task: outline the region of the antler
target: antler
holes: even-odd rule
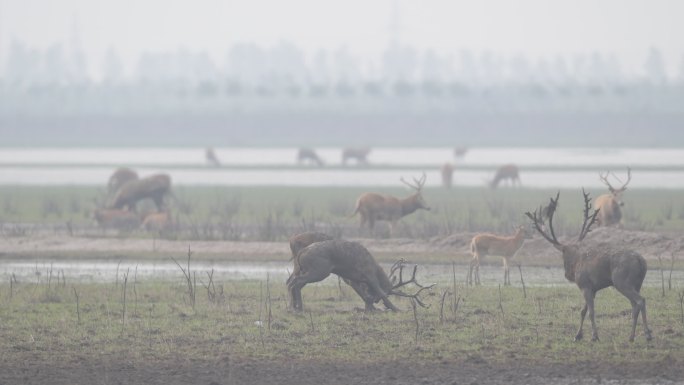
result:
[[[600,209],[595,209],[592,215],[589,214],[592,208],[590,194],[586,192],[583,187],[582,191],[584,198],[584,219],[581,230],[579,236],[580,243],[591,230],[591,227],[596,221],[597,216]]]
[[[411,188],[420,191],[424,185],[426,180],[426,175],[424,171],[422,175],[422,176],[419,180],[414,177],[411,179],[413,179],[413,183],[407,182],[402,176],[400,179],[401,183],[402,182]]]
[[[403,270],[406,264],[404,259],[400,259],[391,266],[390,273],[390,279],[392,283],[392,288],[388,294],[411,298],[415,300],[418,305],[425,308],[430,307],[421,301],[419,297],[423,290],[428,290],[435,286],[435,283],[425,286],[418,283],[416,279],[417,265],[414,265],[412,272],[411,277],[408,281],[403,281]],[[399,288],[412,283],[420,289],[413,294],[408,294],[398,290]],[[395,274],[397,270],[399,271],[398,280]]]
[[[613,174],[613,177],[622,183],[622,182],[619,177],[616,176],[612,171],[608,171],[604,174],[600,172],[599,173],[600,180],[605,184],[606,184],[610,191],[613,192],[620,191],[624,191],[631,180],[631,169],[629,166],[627,169],[627,181],[623,184],[621,188],[617,189],[614,188],[607,179],[609,175]]]
[[[557,206],[560,192],[558,192],[555,199],[550,197],[550,204],[544,209],[540,208],[535,210],[534,213],[526,212],[525,215],[532,220],[532,223],[536,230],[549,242],[557,246],[561,245],[556,236],[553,227],[553,219]],[[546,211],[546,215],[548,218],[550,235],[543,230],[544,220],[544,215],[543,211]]]

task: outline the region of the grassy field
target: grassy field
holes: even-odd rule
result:
[[[209,282],[207,275],[198,281],[193,302],[179,270],[178,280],[141,282],[130,273],[114,284],[65,284],[57,278],[40,277],[35,281],[0,285],[0,356],[2,360],[0,378],[13,378],[16,369],[29,359],[34,368],[71,367],[104,360],[152,364],[173,361],[184,363],[256,361],[266,365],[286,359],[294,365],[301,362],[373,365],[388,361],[417,366],[443,362],[449,366],[472,365],[487,370],[510,367],[540,375],[554,375],[544,369],[554,367],[585,368],[573,378],[591,375],[595,370],[607,377],[647,378],[656,376],[677,377],[684,366],[684,319],[681,288],[676,288],[661,297],[659,289],[645,287],[643,294],[648,300],[649,321],[655,337],[652,342],[646,342],[639,322],[636,342],[629,343],[630,314],[628,301],[612,289],[600,292],[597,298],[597,320],[601,342],[573,342],[582,303],[581,295],[574,286],[563,284],[553,288],[489,287],[466,288],[445,283],[438,285],[426,299],[431,307],[412,310],[408,301],[395,300],[395,304],[406,311],[366,313],[358,310],[363,304],[348,286],[310,285],[303,289],[305,312],[299,315],[287,311],[287,296],[282,282],[244,281]],[[587,322],[584,336],[590,336],[590,326]]]
[[[283,240],[295,232],[305,230],[321,230],[343,236],[370,235],[367,231],[358,231],[358,218],[350,218],[356,198],[365,191],[376,191],[403,197],[410,193],[405,189],[266,187],[181,187],[174,188],[176,199],[169,202],[179,225],[176,229],[163,235],[170,238],[206,240]],[[456,188],[449,190],[438,188],[428,188],[423,192],[427,203],[432,207],[432,211],[419,211],[402,219],[396,231],[396,237],[429,238],[435,236],[443,236],[460,231],[486,231],[509,232],[514,225],[527,222],[523,213],[545,203],[556,190],[506,188],[492,191],[480,188]],[[103,189],[88,187],[20,187],[2,186],[0,190],[0,223],[10,224],[22,223],[52,226],[63,226],[68,223],[75,229],[89,230],[95,227],[91,211],[106,201]],[[630,190],[626,192],[623,222],[626,229],[674,232],[684,229],[684,192],[680,190]],[[575,233],[580,223],[582,200],[580,190],[562,190],[556,224],[559,233]],[[388,227],[380,223],[374,236],[385,237],[389,235]],[[10,226],[5,226],[5,232],[26,231]],[[605,191],[590,191],[594,197]],[[146,236],[135,232],[134,236]]]

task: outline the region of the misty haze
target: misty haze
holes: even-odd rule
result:
[[[0,383],[55,384],[461,384],[681,384],[684,377],[684,115],[684,3],[674,0],[367,1],[75,0],[0,0],[0,353]]]

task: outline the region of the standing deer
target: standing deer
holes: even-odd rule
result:
[[[166,174],[157,174],[144,178],[130,181],[120,188],[114,198],[110,208],[135,210],[136,204],[139,200],[148,198],[153,200],[156,205],[158,212],[163,210],[163,203],[164,196],[171,193],[171,178]]]
[[[368,164],[367,157],[371,150],[372,149],[365,147],[367,148],[347,148],[343,149],[342,154],[342,164],[346,165],[348,160],[353,159],[358,163],[356,164],[364,165]]]
[[[361,218],[360,223],[361,228],[367,222],[371,233],[377,220],[389,221],[390,227],[390,234],[393,234],[395,223],[403,217],[412,213],[419,209],[430,210],[422,196],[422,189],[425,183],[426,177],[425,172],[419,181],[413,177],[413,183],[409,183],[402,178],[400,180],[409,187],[415,190],[415,193],[405,198],[398,198],[388,195],[370,192],[362,194],[357,200],[353,216],[359,213]]]
[[[174,224],[173,217],[169,210],[163,211],[150,213],[145,216],[142,222],[141,227],[148,231],[155,231],[160,232],[168,230],[172,228]]]
[[[129,181],[138,179],[138,174],[133,170],[127,167],[122,167],[115,170],[108,180],[108,194],[111,196],[117,192],[125,183]]]
[[[453,174],[454,169],[452,164],[447,162],[442,166],[440,170],[442,181],[442,185],[447,188],[452,188]]]
[[[512,185],[520,184],[519,169],[515,164],[507,164],[498,168],[495,175],[493,179],[489,184],[490,188],[494,189],[498,187],[499,183],[504,180],[510,180]]]
[[[420,293],[424,290],[429,289],[435,285],[424,286],[420,285],[415,277],[418,266],[414,266],[411,277],[408,281],[403,281],[403,269],[405,265],[402,260],[394,264],[389,277],[375,260],[368,250],[359,243],[345,240],[333,239],[313,243],[299,251],[295,259],[294,271],[288,279],[287,283],[292,309],[299,311],[303,310],[301,290],[306,284],[322,281],[331,274],[335,274],[348,281],[363,284],[366,290],[363,295],[357,291],[366,304],[366,309],[373,309],[372,304],[381,301],[388,310],[399,311],[389,299],[388,295],[393,295],[413,298],[420,306],[426,306],[419,297]],[[420,289],[414,294],[406,294],[398,289],[411,283],[415,285]],[[397,283],[395,274],[398,269],[399,278]]]
[[[602,289],[612,286],[629,300],[632,306],[632,326],[629,341],[634,341],[639,312],[641,313],[644,332],[647,340],[652,340],[652,331],[648,328],[645,299],[640,295],[640,290],[647,271],[647,265],[645,259],[636,251],[609,247],[583,248],[581,243],[590,231],[592,226],[596,221],[600,210],[596,209],[591,213],[592,207],[589,194],[583,191],[584,199],[584,219],[577,242],[570,244],[562,244],[557,240],[553,226],[553,218],[559,197],[559,192],[555,199],[551,199],[551,209],[548,213],[548,234],[543,225],[542,213],[538,209],[533,213],[526,213],[537,231],[558,250],[562,253],[566,279],[577,284],[584,296],[585,304],[581,312],[580,326],[575,337],[576,342],[584,337],[582,330],[585,317],[588,310],[592,326],[592,341],[599,341],[594,314],[594,299],[597,292]]]
[[[137,214],[126,210],[116,209],[97,209],[93,211],[93,217],[99,226],[104,229],[110,228],[122,230],[131,230],[137,228],[140,224],[140,219]]]
[[[454,153],[454,157],[458,158],[462,158],[464,157],[468,150],[468,148],[464,146],[458,146],[460,147],[455,147],[453,153]]]
[[[616,189],[611,185],[608,179],[610,172],[606,172],[605,174],[599,173],[600,180],[608,187],[610,193],[601,195],[596,198],[594,204],[596,208],[600,210],[599,214],[597,218],[598,226],[605,226],[620,225],[622,216],[621,207],[625,204],[622,200],[622,195],[626,189],[631,179],[631,169],[627,168],[627,180],[620,188]]]
[[[212,147],[208,147],[205,151],[205,158],[208,164],[215,167],[220,167],[221,163],[218,158],[213,148]]]
[[[299,148],[297,156],[297,160],[298,164],[303,164],[307,162],[316,165],[320,167],[324,165],[323,161],[317,154],[313,149],[307,148]]]
[[[473,237],[471,244],[472,259],[470,263],[467,281],[468,285],[472,285],[472,274],[475,270],[475,284],[480,285],[479,268],[481,259],[488,255],[501,256],[503,260],[504,276],[504,285],[510,285],[509,270],[509,265],[510,259],[514,257],[522,246],[527,236],[527,232],[524,225],[517,227],[515,234],[512,236],[499,236],[492,234],[479,234]]]

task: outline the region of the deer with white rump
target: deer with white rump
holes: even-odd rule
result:
[[[641,313],[644,332],[647,340],[652,340],[652,332],[648,327],[646,311],[646,301],[639,293],[647,271],[647,265],[645,259],[638,253],[632,250],[608,246],[590,248],[582,246],[582,242],[590,231],[600,212],[599,208],[593,211],[589,194],[583,191],[584,199],[584,219],[577,242],[570,244],[563,244],[557,239],[553,226],[553,220],[559,197],[559,193],[551,201],[546,213],[548,221],[548,227],[544,224],[545,220],[541,210],[526,213],[536,230],[562,254],[566,279],[577,284],[584,296],[585,304],[581,311],[580,325],[575,337],[576,342],[584,337],[582,329],[585,317],[588,311],[592,327],[592,341],[599,341],[595,320],[594,299],[596,294],[599,290],[612,286],[629,300],[632,306],[632,326],[629,341],[634,341],[638,318]]]

